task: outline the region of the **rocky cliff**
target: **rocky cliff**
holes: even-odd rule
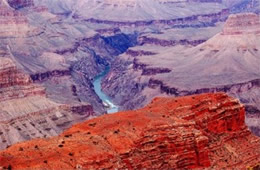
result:
[[[187,169],[194,168],[217,169],[243,169],[257,166],[260,161],[260,139],[252,135],[248,130],[244,123],[245,113],[245,109],[238,101],[222,93],[218,93],[176,98],[155,98],[149,105],[142,109],[134,111],[128,111],[115,114],[102,116],[74,126],[70,129],[66,131],[60,136],[48,139],[39,139],[15,145],[0,153],[0,167],[12,169],[24,169],[28,168],[33,169],[102,169],[106,168],[111,169],[141,169],[145,168],[162,169]]]
[[[46,94],[45,89],[41,86],[33,83],[33,81],[30,76],[22,72],[10,58],[2,57],[0,59],[0,107],[1,105],[0,114],[0,149],[3,149],[12,144],[22,141],[40,137],[45,137],[57,135],[74,123],[79,122],[95,115],[93,109],[88,103],[83,103],[59,104],[49,99]]]
[[[242,13],[244,14],[235,15],[231,15],[227,21],[223,30],[223,34],[230,35],[250,33],[254,33],[256,34],[260,32],[259,28],[260,26],[260,20],[258,15],[254,14]]]

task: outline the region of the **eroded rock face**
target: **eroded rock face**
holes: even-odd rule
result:
[[[45,90],[42,86],[32,83],[33,81],[30,77],[17,68],[14,62],[10,58],[1,57],[0,60],[0,128],[0,149],[3,149],[12,144],[22,141],[40,137],[45,137],[57,135],[74,123],[79,122],[90,117],[94,116],[93,107],[86,103],[59,104],[47,98]]]
[[[20,37],[24,37],[34,33],[36,33],[36,31],[31,27],[29,27],[27,18],[21,12],[17,11],[10,6],[7,1],[4,0],[0,2],[0,38]]]
[[[215,169],[226,169],[230,168],[241,169],[257,166],[260,161],[260,139],[252,135],[248,130],[244,123],[245,109],[238,101],[222,93],[208,94],[178,98],[156,98],[147,106],[141,110],[123,112],[111,115],[102,116],[74,126],[58,137],[47,139],[39,139],[15,145],[0,153],[0,166],[7,168],[10,167],[17,169],[29,168],[36,169],[69,169],[76,168],[99,169],[107,168],[134,169],[150,168],[157,169],[167,169],[171,168],[176,169],[196,168]]]
[[[223,34],[230,35],[246,33],[252,33],[256,34],[260,32],[259,28],[260,26],[260,19],[258,15],[257,14],[249,13],[243,13],[241,14],[231,15],[227,21],[226,22],[223,32]]]

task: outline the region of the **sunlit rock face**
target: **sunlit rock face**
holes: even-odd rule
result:
[[[260,139],[252,135],[244,124],[245,108],[236,100],[222,93],[212,94],[197,95],[179,98],[156,98],[145,108],[134,111],[128,111],[99,117],[74,126],[57,137],[46,139],[39,139],[15,145],[0,153],[0,167],[19,169],[25,169],[29,167],[31,169],[73,169],[77,168],[84,169],[154,169],[219,169],[243,169],[257,166],[260,160]]]

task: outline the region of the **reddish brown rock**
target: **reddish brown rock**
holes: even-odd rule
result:
[[[206,94],[194,96],[177,98],[155,98],[149,105],[142,109],[134,111],[128,111],[115,114],[102,116],[74,126],[58,137],[47,139],[40,139],[15,145],[0,153],[0,167],[19,169],[72,169],[76,168],[99,169],[107,168],[114,169],[140,169],[144,168],[163,169],[185,169],[194,168],[217,169],[243,169],[257,166],[260,161],[260,139],[250,133],[244,123],[245,111],[244,107],[236,100],[222,93],[215,94]]]
[[[22,98],[38,95],[41,96],[45,96],[45,89],[42,87],[35,84],[32,84],[32,81],[29,75],[24,74],[21,70],[19,70],[11,59],[2,57],[0,59],[0,102],[1,102],[13,99]]]

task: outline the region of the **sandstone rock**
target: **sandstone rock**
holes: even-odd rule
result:
[[[245,109],[238,101],[222,93],[208,94],[178,98],[155,98],[149,105],[142,109],[134,111],[128,111],[115,114],[102,116],[74,126],[70,129],[66,131],[60,136],[48,139],[39,139],[15,145],[0,153],[0,166],[7,168],[20,169],[73,169],[77,168],[90,169],[141,169],[146,168],[151,169],[186,169],[193,168],[216,169],[244,169],[247,167],[256,167],[260,161],[260,139],[254,136],[249,132],[244,123]]]

